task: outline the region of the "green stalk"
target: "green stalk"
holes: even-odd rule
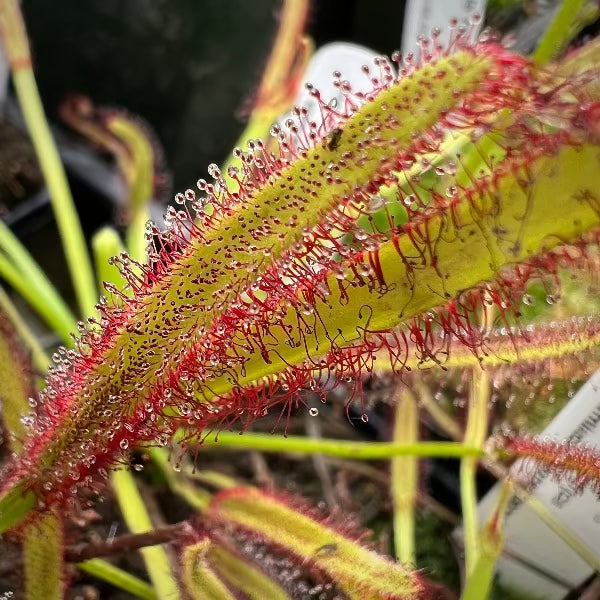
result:
[[[153,524],[131,473],[126,470],[119,470],[112,473],[111,479],[115,493],[125,521],[130,531],[135,534],[146,533],[153,530]],[[179,588],[172,574],[169,559],[165,550],[162,546],[151,546],[140,549],[147,570],[159,600],[177,600],[181,598]]]
[[[150,217],[149,210],[145,207],[136,211],[127,230],[126,236],[127,248],[130,255],[133,259],[143,264],[147,261],[145,232],[146,224]]]
[[[478,558],[479,552],[479,537],[477,513],[477,502],[476,475],[478,460],[472,457],[467,457],[461,461],[460,478],[461,502],[463,521],[465,549],[465,568],[467,581]],[[480,367],[475,367],[472,372],[467,423],[464,436],[464,444],[470,447],[475,447],[483,450],[488,430],[488,403],[490,395],[490,386],[489,373]],[[489,332],[493,321],[493,307],[487,305],[482,312],[482,330]]]
[[[64,321],[58,317],[57,313],[49,304],[44,301],[44,297],[38,294],[35,288],[22,275],[6,256],[0,254],[0,276],[33,307],[36,312],[46,321],[51,328],[58,332],[62,339],[66,341],[71,331],[68,321]]]
[[[396,457],[391,460],[391,488],[394,511],[394,535],[396,555],[397,559],[404,564],[416,565],[415,544],[415,513],[418,490],[418,461],[416,457]],[[412,391],[406,387],[404,383],[400,383],[400,387],[396,395],[396,407],[394,431],[394,442],[398,444],[414,444],[418,442],[418,427],[419,423],[417,403]]]
[[[492,587],[496,564],[504,548],[505,537],[504,532],[504,526],[505,516],[509,501],[512,495],[511,484],[505,481],[496,509],[482,530],[480,538],[481,544],[481,549],[474,566],[469,576],[461,598],[465,600],[487,600]]]
[[[476,485],[477,457],[465,457],[461,462],[460,475],[461,503],[463,519],[465,546],[465,562],[467,578],[469,577],[479,555],[479,539],[477,513],[477,492]],[[467,447],[483,448],[487,432],[489,389],[489,375],[482,370],[475,367],[469,401],[469,410],[464,442]]]
[[[28,252],[4,222],[0,221],[0,247],[3,251],[0,255],[0,274],[42,317],[61,337],[68,345],[72,344],[70,333],[75,330],[76,319],[53,285]]]
[[[32,361],[36,369],[42,374],[45,374],[51,363],[48,357],[40,345],[38,341],[22,318],[7,294],[4,289],[0,288],[0,310],[11,322],[20,339],[31,353]]]
[[[316,454],[359,460],[382,460],[397,456],[441,457],[450,458],[473,457],[483,456],[483,448],[452,442],[388,443],[378,442],[366,442],[330,439],[321,439],[307,438],[300,436],[284,436],[256,433],[246,433],[242,435],[228,432],[221,432],[215,439],[209,438],[203,439],[199,449],[221,448],[247,450],[257,450],[265,452],[278,452],[287,453]]]
[[[92,315],[97,297],[91,265],[84,237],[74,205],[64,169],[46,119],[33,72],[27,35],[17,0],[4,0],[0,9],[4,35],[4,43],[10,60],[14,86],[51,198],[53,208],[80,310],[83,315]]]
[[[138,598],[145,600],[159,600],[159,597],[153,589],[152,586],[106,561],[99,559],[91,559],[78,564],[79,569],[101,580],[106,581]]]
[[[598,9],[594,9],[591,2],[587,0],[564,0],[562,6],[553,22],[541,41],[534,54],[534,59],[537,64],[542,66],[547,64],[552,60],[560,56],[571,40],[587,22],[591,22],[598,14]],[[585,5],[590,4],[589,10]]]
[[[34,77],[32,72],[22,70],[13,74],[14,85],[29,128],[52,200],[52,205],[74,287],[80,311],[84,316],[93,314],[97,298],[90,261],[82,230],[59,155],[46,122]]]
[[[150,217],[149,204],[152,199],[154,187],[154,151],[151,143],[144,131],[134,120],[119,116],[112,116],[107,123],[108,130],[117,137],[127,150],[126,155],[128,159],[126,163],[117,156],[117,160],[129,187],[129,205],[132,216],[126,235],[127,248],[131,257],[138,262],[145,263],[146,257],[145,226]]]
[[[124,283],[116,266],[109,264],[108,260],[112,257],[121,254],[125,249],[118,233],[113,227],[105,226],[96,232],[93,236],[91,242],[96,270],[98,277],[99,287],[103,290],[103,282],[109,282],[121,289]]]

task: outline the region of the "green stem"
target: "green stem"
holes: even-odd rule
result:
[[[388,443],[380,442],[366,442],[330,439],[321,439],[307,438],[300,436],[281,436],[257,433],[247,433],[241,434],[226,432],[220,432],[215,439],[207,438],[203,439],[199,449],[209,449],[213,447],[233,449],[248,449],[269,452],[316,454],[361,460],[382,460],[397,456],[441,457],[454,458],[483,456],[484,452],[481,448],[453,442]]]
[[[581,20],[582,12],[588,0],[564,0],[563,4],[556,17],[544,36],[537,48],[534,55],[534,59],[537,64],[542,66],[547,64],[552,60],[558,57],[564,50],[574,35],[578,32],[577,22]]]
[[[115,494],[125,521],[131,533],[140,534],[152,531],[153,525],[142,498],[131,473],[126,470],[119,470],[112,473],[111,478]],[[159,600],[177,600],[181,598],[178,586],[172,574],[169,559],[165,550],[162,546],[148,546],[140,549],[147,570]]]
[[[13,82],[40,164],[50,194],[58,228],[65,252],[67,263],[74,287],[80,311],[84,315],[88,316],[94,314],[97,295],[91,264],[84,237],[71,194],[63,166],[46,120],[32,68],[13,69]]]
[[[0,276],[7,280],[13,288],[19,292],[28,302],[61,337],[67,344],[71,344],[70,333],[75,330],[76,319],[50,281],[18,239],[7,226],[4,222],[0,221],[0,247],[6,255],[0,253]]]
[[[125,282],[120,275],[118,268],[108,262],[111,257],[116,256],[124,252],[124,247],[118,232],[112,227],[106,226],[97,231],[92,238],[91,243],[99,286],[102,290],[104,282],[112,283],[120,289],[122,289]]]
[[[467,575],[470,573],[477,560],[479,550],[478,537],[477,506],[477,492],[475,474],[476,476],[477,461],[470,457],[462,460],[460,467],[460,483],[461,501],[465,546],[465,562]]]
[[[462,600],[487,600],[492,587],[497,561],[503,551],[505,539],[504,530],[505,515],[512,492],[510,483],[505,482],[496,509],[482,530],[480,538],[481,548],[474,566],[467,579],[466,585],[462,595]]]
[[[40,345],[38,341],[22,318],[7,294],[1,287],[0,290],[0,311],[5,314],[14,327],[19,337],[24,343],[31,353],[34,365],[39,370],[40,374],[45,374],[51,363],[48,357]]]
[[[399,561],[405,564],[416,565],[415,544],[415,512],[418,489],[418,461],[416,457],[396,457],[391,460],[391,488],[394,511],[394,534],[396,555]],[[394,442],[398,444],[414,444],[418,442],[418,427],[419,423],[417,403],[414,394],[401,382],[395,398],[396,406],[394,433]]]
[[[38,294],[36,289],[24,278],[6,256],[0,254],[0,276],[33,307],[36,312],[44,319],[53,330],[57,331],[64,341],[70,340],[69,333],[74,330],[69,325],[70,321],[66,321],[59,318],[52,306],[47,303],[42,295]]]
[[[79,569],[93,576],[110,583],[116,587],[128,592],[134,596],[146,600],[159,600],[158,596],[151,585],[124,571],[106,561],[99,559],[91,559],[78,564]]]
[[[146,207],[144,207],[135,211],[131,223],[127,229],[126,238],[128,252],[133,259],[143,264],[147,261],[145,230],[146,223],[150,218],[150,214]]]
[[[461,502],[465,542],[465,559],[466,573],[468,577],[477,560],[479,551],[479,537],[477,513],[477,501],[476,474],[478,461],[477,457],[466,457],[461,461],[460,478]],[[472,384],[469,400],[469,409],[464,441],[465,446],[483,449],[487,432],[488,416],[489,384],[489,375],[479,368],[474,368]]]
[[[465,546],[465,568],[467,580],[478,559],[479,551],[479,535],[477,513],[477,500],[476,475],[478,462],[477,458],[467,457],[461,461],[460,476],[461,501]],[[490,393],[489,373],[480,367],[475,367],[472,372],[467,423],[465,430],[464,441],[465,446],[483,449],[488,429],[488,404]],[[493,308],[487,305],[482,312],[482,328],[484,332],[489,331],[493,321]]]

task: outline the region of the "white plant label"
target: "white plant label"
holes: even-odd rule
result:
[[[452,19],[457,19],[460,25],[469,25],[474,14],[479,14],[482,18],[485,13],[487,0],[408,0],[406,6],[402,38],[402,51],[404,55],[410,52],[418,52],[417,38],[421,35],[430,37],[432,30],[437,27],[441,32],[440,41],[445,47],[448,43],[450,33],[449,26]],[[474,35],[479,32],[473,31]]]
[[[513,497],[507,513],[506,526],[506,548],[517,557],[523,557],[534,568],[530,568],[520,561],[501,557],[498,566],[498,573],[501,580],[538,594],[549,600],[561,600],[570,589],[579,585],[593,573],[593,569],[586,563],[525,504]],[[590,491],[579,492],[569,483],[556,483],[544,468],[531,469],[518,460],[512,468],[513,475],[519,480],[529,473],[532,492],[570,532],[600,558],[600,499]],[[555,441],[567,440],[573,443],[596,447],[600,447],[600,370],[587,382],[540,435]],[[500,485],[496,485],[479,503],[480,524],[483,525],[496,506],[500,491]]]

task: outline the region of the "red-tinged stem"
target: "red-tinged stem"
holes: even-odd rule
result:
[[[551,476],[557,480],[572,480],[578,491],[590,486],[594,492],[600,491],[600,455],[598,448],[585,446],[569,442],[558,442],[542,441],[532,437],[508,439],[505,450],[509,456],[527,459],[532,459],[549,470]]]
[[[73,562],[78,563],[88,559],[108,556],[119,553],[132,551],[145,547],[157,545],[171,542],[184,534],[188,527],[187,521],[175,524],[156,529],[150,532],[141,534],[129,534],[118,537],[112,540],[89,544],[84,544],[68,547],[65,552],[65,559],[69,562]]]
[[[65,549],[65,561],[72,563],[80,563],[91,559],[109,556],[120,553],[134,551],[146,547],[172,542],[186,534],[189,526],[187,522],[182,522],[156,529],[151,532],[140,534],[128,534],[120,536],[110,541],[70,546]],[[0,577],[21,569],[21,558],[0,564]]]

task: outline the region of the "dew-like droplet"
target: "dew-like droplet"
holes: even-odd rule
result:
[[[529,294],[525,294],[522,299],[523,304],[528,305],[526,306],[531,306],[535,305],[535,297]]]
[[[314,407],[310,407],[309,412],[310,416],[314,417],[318,416],[319,412],[318,408]]]

